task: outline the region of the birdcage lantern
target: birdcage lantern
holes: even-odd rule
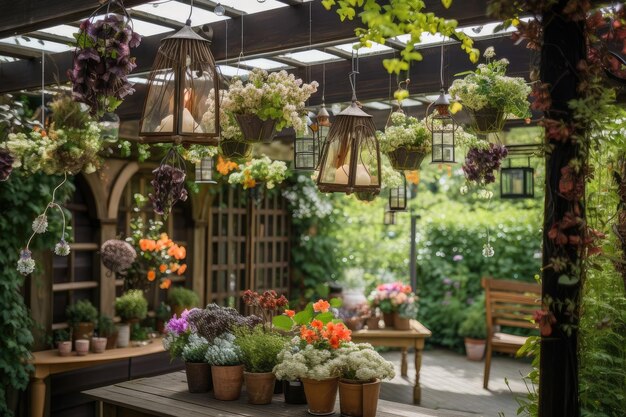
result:
[[[295,170],[306,171],[312,171],[318,168],[319,157],[321,144],[325,138],[328,132],[329,127],[320,125],[317,116],[313,115],[312,117],[307,117],[307,129],[303,135],[295,138],[294,145],[294,161],[293,166]]]
[[[432,104],[435,109],[432,115],[429,116],[428,127],[431,132],[432,146],[432,163],[455,163],[455,131],[457,127],[455,120],[450,114],[449,109],[449,101],[443,88],[442,88],[439,96],[436,101]]]
[[[195,164],[195,182],[199,184],[216,184],[216,182],[213,178],[213,173],[214,161],[212,157],[203,157],[199,162]]]
[[[395,212],[402,211],[406,211],[407,205],[407,195],[408,193],[406,180],[403,176],[403,183],[397,187],[393,187],[389,189],[389,210]]]
[[[392,211],[387,208],[384,213],[383,223],[385,226],[394,225],[396,224],[396,212]]]
[[[161,142],[217,145],[219,134],[219,94],[213,93],[219,90],[219,79],[214,59],[210,50],[210,41],[193,32],[189,19],[184,27],[174,34],[162,40],[149,76],[142,118],[140,123],[139,136],[144,143],[157,143]]]
[[[506,199],[521,199],[534,198],[534,168],[530,166],[530,157],[526,166],[521,166],[515,167],[511,166],[511,159],[509,159],[508,167],[502,167],[500,171],[500,190],[501,198]]]

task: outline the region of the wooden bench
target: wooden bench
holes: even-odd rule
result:
[[[492,352],[515,354],[526,341],[526,337],[500,332],[501,326],[529,329],[536,329],[537,325],[531,321],[533,312],[541,307],[541,287],[537,284],[489,278],[482,278],[482,285],[485,290],[485,299],[487,330],[487,340],[483,388],[488,389]]]

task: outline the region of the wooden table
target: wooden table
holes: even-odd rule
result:
[[[46,397],[46,388],[45,379],[50,375],[103,364],[123,359],[163,352],[164,350],[161,339],[157,338],[145,346],[122,348],[107,350],[102,353],[90,353],[84,356],[78,356],[73,351],[71,356],[61,357],[56,349],[36,352],[33,353],[33,358],[31,362],[35,369],[31,379],[31,417],[44,417]]]
[[[408,363],[407,358],[408,348],[415,348],[415,360],[414,362],[416,375],[413,393],[413,398],[414,404],[420,404],[421,400],[421,389],[419,383],[422,358],[422,353],[425,343],[425,339],[431,336],[432,332],[416,320],[411,320],[411,330],[395,330],[391,329],[387,330],[361,330],[352,332],[352,340],[356,342],[366,342],[375,346],[398,347],[402,349],[401,376],[407,376],[408,372]]]
[[[273,416],[292,417],[310,416],[306,413],[306,405],[296,405],[284,404],[283,395],[275,395],[270,405],[248,405],[245,392],[238,401],[219,401],[214,399],[211,393],[192,394],[188,392],[185,373],[181,371],[149,378],[143,378],[111,385],[82,392],[88,396],[100,402],[100,417],[145,417],[149,416],[168,417],[269,417]],[[381,400],[379,400],[377,417],[470,417],[465,413],[449,413]],[[338,403],[335,408],[338,416]]]

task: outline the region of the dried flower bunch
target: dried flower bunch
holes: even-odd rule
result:
[[[271,329],[273,317],[278,313],[279,315],[281,311],[288,306],[288,300],[284,295],[278,296],[275,290],[269,290],[260,294],[249,289],[243,293],[243,300],[246,305],[252,308],[253,311],[260,314],[265,324],[267,324]]]
[[[188,194],[184,183],[186,175],[184,161],[176,149],[172,147],[163,159],[159,167],[153,170],[154,177],[151,183],[153,190],[149,195],[155,213],[163,216],[166,218],[169,214],[173,205],[180,201],[186,201]]]
[[[96,116],[101,116],[106,112],[112,112],[120,105],[126,96],[133,93],[134,89],[127,78],[131,71],[136,67],[135,58],[130,56],[130,49],[138,46],[141,40],[141,36],[132,30],[132,23],[123,16],[115,14],[108,14],[104,17],[94,21],[90,18],[81,23],[78,33],[74,34],[76,50],[72,69],[68,71],[68,77],[73,85],[73,99],[88,105],[92,114]]]
[[[467,180],[481,185],[485,185],[495,182],[495,172],[500,168],[501,162],[505,159],[508,154],[508,150],[504,145],[491,143],[484,141],[479,141],[483,143],[472,147],[466,153],[465,161],[462,167],[464,173]]]
[[[133,247],[128,242],[117,239],[110,239],[103,243],[100,250],[100,255],[103,265],[116,274],[123,274],[130,268],[137,258],[137,253]]]
[[[404,112],[396,111],[391,114],[389,123],[385,128],[384,132],[377,131],[376,135],[380,145],[381,152],[387,153],[395,150],[400,147],[404,147],[421,152],[426,153],[430,152],[431,148],[431,135],[424,122],[412,116],[407,116]]]
[[[228,180],[230,184],[242,184],[244,189],[254,188],[258,183],[265,183],[266,189],[272,189],[278,184],[282,183],[286,177],[287,173],[287,164],[283,161],[273,161],[268,157],[264,155],[262,157],[256,158],[239,165],[238,171],[231,173]]]
[[[318,83],[314,81],[308,84],[283,70],[278,72],[269,73],[260,69],[253,69],[249,74],[246,81],[237,78],[233,80],[223,98],[221,105],[226,113],[237,114],[254,114],[262,120],[272,119],[277,121],[275,130],[279,131],[287,127],[292,127],[298,132],[303,131],[306,127],[303,115],[305,103],[313,93],[317,91]]]
[[[237,327],[246,326],[251,328],[263,322],[260,317],[253,315],[245,317],[240,314],[237,310],[229,307],[222,307],[215,304],[208,304],[205,309],[194,309],[192,313],[187,318],[188,322],[196,332],[210,343],[219,336],[227,332],[231,332]]]

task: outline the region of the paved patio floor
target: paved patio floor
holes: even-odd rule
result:
[[[515,398],[526,394],[526,388],[520,376],[530,372],[530,365],[526,361],[503,356],[495,356],[492,361],[489,390],[483,390],[482,385],[484,361],[478,362],[469,361],[462,355],[442,349],[424,351],[421,371],[422,407],[441,410],[460,411],[486,417],[499,417],[503,412],[505,417],[515,417],[518,407]],[[408,404],[412,404],[412,389],[414,382],[413,354],[409,352],[409,377],[400,377],[400,351],[384,352],[384,357],[396,364],[396,378],[383,384],[381,392],[381,399]],[[513,394],[504,382],[506,377]]]

